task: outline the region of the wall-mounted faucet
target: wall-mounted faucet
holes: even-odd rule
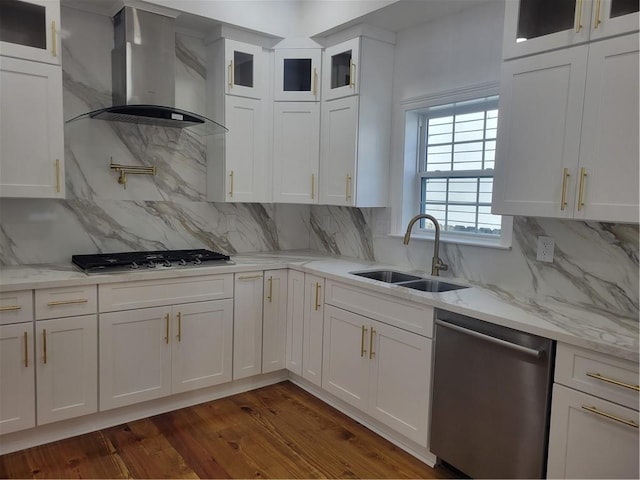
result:
[[[432,268],[431,275],[435,276],[439,276],[439,270],[448,270],[448,265],[444,264],[439,257],[440,230],[440,226],[436,218],[428,214],[418,214],[409,221],[403,241],[404,245],[408,245],[413,225],[419,220],[423,218],[431,220],[435,227],[434,250],[434,254],[432,260]]]

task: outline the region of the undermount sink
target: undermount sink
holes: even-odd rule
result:
[[[468,288],[467,286],[458,285],[436,280],[420,279],[422,280],[403,282],[398,286],[401,286],[417,290],[428,292],[443,292],[453,290]]]
[[[388,283],[395,283],[419,280],[421,280],[421,277],[416,276],[400,272],[389,270],[378,270],[374,271],[350,272],[352,274],[358,276]]]
[[[426,292],[443,292],[460,289],[468,288],[467,286],[459,285],[432,279],[427,279],[413,275],[391,270],[375,270],[373,271],[351,272],[351,274],[362,277],[387,283],[394,284],[398,286],[409,288]]]

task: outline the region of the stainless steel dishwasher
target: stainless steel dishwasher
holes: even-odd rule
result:
[[[430,448],[439,458],[472,478],[544,478],[546,470],[549,414],[555,343],[551,340],[442,310],[436,310],[433,389]]]

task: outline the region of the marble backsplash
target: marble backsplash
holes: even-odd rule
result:
[[[150,249],[206,248],[232,254],[236,253],[310,248],[318,251],[392,264],[404,269],[429,271],[433,243],[415,239],[405,247],[400,238],[388,236],[389,210],[300,205],[211,203],[205,200],[206,149],[204,139],[192,133],[166,128],[87,120],[65,125],[66,200],[5,199],[0,200],[0,265],[69,262],[72,254]],[[440,257],[450,266],[443,276],[460,278],[506,292],[515,292],[537,298],[549,298],[638,316],[638,225],[616,225],[518,217],[514,219],[513,245],[510,251],[442,243]],[[62,11],[64,119],[111,104],[111,50],[114,42],[111,19],[63,7]],[[179,33],[176,37],[176,106],[204,114],[206,58],[203,40]],[[117,174],[109,169],[111,159],[116,163],[157,166],[156,177],[131,176],[126,189],[117,183]],[[536,239],[540,234],[555,238],[555,258],[553,264],[536,261]]]

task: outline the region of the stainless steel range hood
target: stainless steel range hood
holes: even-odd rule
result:
[[[112,52],[112,88],[113,106],[86,113],[71,119],[67,123],[84,118],[89,118],[182,128],[188,127],[196,133],[203,135],[227,132],[226,127],[201,115],[175,108],[175,31],[173,18],[145,11],[125,5],[114,17],[114,48]]]

